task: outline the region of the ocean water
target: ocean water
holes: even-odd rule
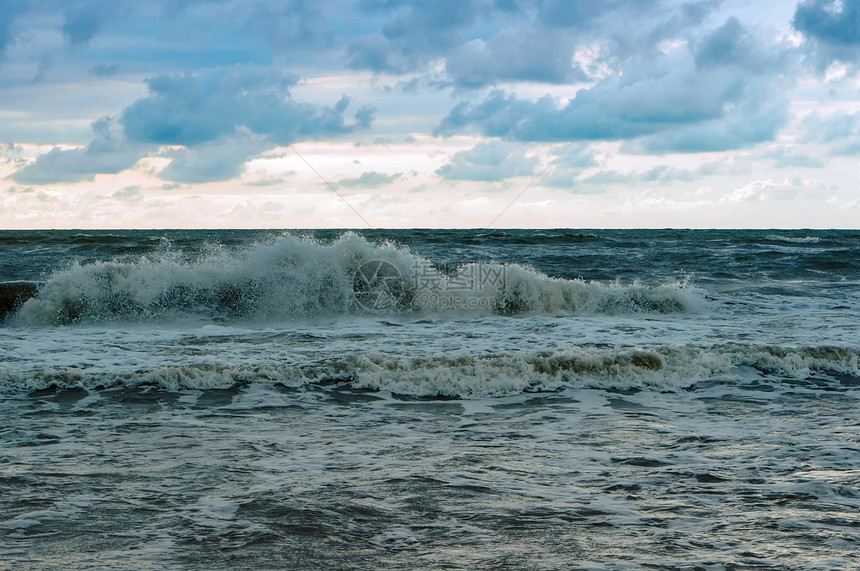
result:
[[[0,569],[855,569],[860,545],[860,237],[859,231],[506,230],[278,231],[0,231]]]

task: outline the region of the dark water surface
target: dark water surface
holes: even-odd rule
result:
[[[858,552],[860,501],[860,231],[463,230],[325,231],[169,231],[0,231],[0,291],[7,300],[0,340],[0,569],[465,569],[852,569]]]

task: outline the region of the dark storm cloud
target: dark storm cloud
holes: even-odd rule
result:
[[[65,11],[62,32],[72,45],[86,44],[100,31],[105,20],[109,18],[112,11],[111,7],[119,4],[91,2],[78,5],[73,4]]]
[[[657,0],[604,0],[597,2],[590,0],[544,0],[538,3],[540,7],[540,20],[549,26],[572,28],[585,28],[593,26],[597,20],[605,16],[617,17],[621,14],[632,17],[653,11],[661,3]]]
[[[829,44],[852,46],[860,46],[860,0],[806,0],[798,4],[794,17],[793,24],[796,29],[809,36]]]
[[[444,57],[446,72],[452,84],[462,88],[475,88],[507,81],[525,81],[549,83],[570,83],[593,78],[595,70],[584,69],[573,57],[578,48],[594,48],[595,41],[600,44],[600,52],[593,64],[596,68],[617,65],[617,58],[653,51],[659,43],[698,26],[720,3],[714,0],[677,4],[638,0],[611,0],[604,2],[591,2],[563,0],[540,0],[517,2],[492,2],[485,0],[447,0],[443,2],[362,2],[363,15],[381,19],[379,28],[348,40],[348,61],[351,68],[398,74],[420,71],[430,62]]]
[[[279,49],[316,49],[329,47],[335,42],[335,36],[323,12],[323,3],[315,0],[283,0],[275,2],[258,2],[250,3],[250,8],[245,25],[250,32],[265,39],[267,43]]]
[[[731,18],[719,28],[704,36],[693,46],[628,60],[620,76],[611,76],[586,89],[579,90],[569,102],[560,104],[550,97],[526,101],[497,89],[479,103],[460,102],[438,125],[434,134],[448,135],[460,132],[476,132],[489,136],[521,141],[618,140],[639,139],[628,150],[651,152],[695,152],[734,149],[772,139],[787,119],[787,101],[780,91],[780,75],[785,68],[778,51],[760,46],[736,19]]]
[[[93,124],[95,136],[86,148],[69,150],[54,149],[14,175],[13,179],[20,182],[65,182],[92,179],[94,173],[115,173],[132,166],[143,153],[160,145],[181,145],[186,148],[170,152],[175,161],[160,174],[165,178],[182,182],[202,182],[228,179],[240,173],[242,164],[249,158],[276,144],[349,133],[370,127],[375,110],[368,106],[360,107],[351,120],[346,117],[351,98],[344,96],[330,107],[294,100],[289,92],[299,79],[295,76],[269,68],[253,66],[235,66],[227,68],[206,69],[196,73],[162,75],[148,79],[149,94],[137,100],[122,111],[117,120],[120,130],[104,119]]]
[[[29,16],[27,22],[40,28],[53,27],[66,39],[64,51],[71,49],[79,59],[97,54],[115,61],[124,57],[134,61],[155,63],[151,70],[180,69],[191,60],[209,66],[252,61],[271,61],[276,54],[284,60],[330,62],[331,51],[355,34],[348,25],[343,31],[334,29],[328,20],[354,22],[352,5],[347,2],[320,2],[308,0],[153,0],[149,2],[121,0],[12,0],[0,10],[0,55],[20,34],[21,16]],[[24,34],[33,47],[40,49],[41,36]],[[119,47],[110,40],[116,38],[123,38]],[[109,38],[106,42],[94,43],[95,38]],[[57,50],[54,45],[44,49]]]
[[[297,77],[274,69],[254,66],[234,66],[229,68],[206,69],[194,74],[163,75],[147,80],[150,92],[148,96],[138,99],[123,111],[119,119],[129,140],[137,142],[193,147],[230,137],[238,128],[246,128],[270,145],[348,133],[369,128],[373,119],[374,109],[368,106],[360,107],[351,120],[346,115],[351,99],[345,95],[332,106],[318,105],[294,100],[289,91],[298,81]],[[244,160],[249,154],[237,153],[237,159]],[[242,148],[256,148],[260,143]]]
[[[578,162],[570,153],[545,175],[542,184],[564,186],[597,161],[587,142],[601,140],[623,141],[622,151],[642,153],[719,151],[746,147],[774,139],[787,120],[787,93],[793,78],[789,49],[767,38],[773,30],[748,26],[737,16],[715,16],[721,1],[671,2],[667,0],[447,0],[418,2],[410,0],[158,0],[148,3],[125,0],[42,0],[10,2],[0,13],[0,57],[23,40],[20,24],[37,20],[44,37],[62,35],[64,42],[47,42],[43,52],[31,50],[56,66],[45,72],[58,74],[64,62],[75,62],[85,76],[148,77],[144,96],[133,95],[106,112],[115,116],[105,127],[94,122],[92,142],[83,149],[53,150],[14,175],[15,180],[34,182],[85,180],[97,173],[119,172],[147,153],[161,153],[173,159],[160,176],[180,182],[205,182],[238,176],[246,160],[281,142],[266,120],[289,142],[346,135],[373,127],[375,108],[354,103],[348,95],[310,102],[297,100],[292,92],[301,79],[289,69],[344,76],[343,67],[405,75],[385,82],[403,87],[405,105],[451,86],[460,103],[440,103],[451,111],[436,124],[435,135],[475,133],[496,139],[454,156],[436,173],[446,179],[493,181],[535,174],[538,162],[518,143],[580,140]],[[793,24],[822,62],[859,62],[860,0],[802,0],[796,7]],[[573,98],[530,97],[521,90],[519,83],[550,85]],[[838,152],[851,148],[848,136],[825,143]]]
[[[723,66],[740,66],[755,70],[767,68],[769,63],[768,58],[759,48],[754,38],[736,17],[730,17],[724,24],[704,37],[694,48],[695,64],[701,68],[711,68]]]
[[[860,0],[804,0],[797,5],[792,24],[796,30],[803,33],[814,64],[821,71],[834,61],[843,61],[856,69],[860,58]]]
[[[266,127],[255,114],[267,115],[284,127],[284,117],[273,112],[278,108],[292,118],[302,111],[292,108],[295,103],[290,97],[290,89],[299,81],[297,76],[272,69],[253,66],[236,66],[229,68],[218,68],[202,70],[197,73],[167,74],[146,79],[150,94],[135,101],[122,112],[120,120],[129,139],[151,143],[191,145],[213,140],[234,130],[237,125],[253,123],[260,132]],[[294,128],[284,128],[284,136],[290,136]]]
[[[163,178],[183,182],[203,182],[229,179],[239,174],[243,163],[249,158],[276,144],[348,133],[370,127],[374,110],[368,106],[360,107],[351,121],[345,116],[351,100],[346,95],[330,107],[293,100],[289,91],[297,81],[298,77],[268,68],[249,66],[234,67],[204,70],[196,74],[167,75],[148,79],[150,94],[136,101],[122,112],[120,119],[129,140],[144,143],[183,145],[187,148],[173,152],[174,162],[160,174]]]
[[[0,10],[0,58],[3,57],[8,47],[12,44],[16,37],[15,21],[18,16],[24,13],[28,10],[29,4],[28,0],[19,0],[5,5]]]
[[[253,38],[279,49],[317,49],[331,45],[335,36],[324,13],[325,3],[303,0],[259,0],[235,3],[222,0],[169,0],[160,2],[142,3],[129,0],[69,0],[56,3],[64,12],[62,31],[71,44],[85,44],[98,34],[111,32],[116,20],[124,19],[152,24],[156,22],[164,30],[172,29],[172,24],[186,25],[191,21],[194,25],[184,29],[188,36],[205,36],[211,34],[210,40],[215,40],[222,31],[242,29]]]
[[[365,69],[377,72],[404,73],[423,67],[428,61],[443,55],[451,48],[469,39],[465,32],[467,27],[474,23],[479,14],[480,0],[440,0],[432,2],[360,2],[359,6],[366,17],[383,18],[379,31],[359,36],[349,42],[349,67],[356,69]]]
[[[693,84],[689,73],[680,70],[666,75],[641,78],[632,82],[622,82],[614,78],[601,83],[593,88],[580,90],[574,99],[560,107],[550,96],[533,101],[521,99],[497,89],[478,105],[462,103],[454,108],[438,127],[436,134],[446,135],[472,129],[486,135],[524,141],[556,141],[574,139],[625,139],[651,134],[670,127],[721,117],[725,102],[737,97],[743,87],[725,79],[717,80],[706,86]]]
[[[594,79],[594,69],[586,69],[572,59],[577,49],[600,42],[600,55],[592,62],[595,67],[617,66],[617,58],[653,51],[658,43],[697,27],[719,3],[713,0],[677,4],[652,0],[610,0],[603,2],[556,0],[443,0],[432,2],[383,1],[330,2],[258,0],[239,2],[212,0],[164,0],[143,4],[126,0],[46,0],[39,4],[42,11],[58,11],[63,14],[61,31],[73,47],[88,47],[96,36],[122,34],[133,22],[136,35],[158,37],[165,45],[158,50],[159,63],[179,70],[196,61],[196,66],[215,67],[221,62],[265,61],[276,54],[285,61],[320,62],[330,66],[339,60],[354,69],[400,74],[425,71],[430,62],[441,61],[447,77],[432,83],[435,89],[451,84],[463,88],[481,87],[507,81],[524,81],[560,84]],[[7,30],[14,15],[7,12],[0,16],[0,41],[5,21]],[[183,48],[179,51],[168,49],[172,45]],[[109,52],[99,55],[114,58]]]
[[[636,144],[630,146],[627,151],[659,154],[676,152],[682,153],[716,152],[750,147],[760,143],[773,140],[788,118],[788,106],[786,101],[779,105],[773,105],[763,110],[757,105],[751,104],[719,121],[711,121],[687,126],[646,137]]]
[[[553,0],[520,6],[510,19],[498,18],[494,21],[496,33],[487,39],[478,37],[454,46],[446,52],[446,71],[456,87],[474,88],[510,81],[522,81],[563,84],[593,80],[607,70],[617,70],[621,59],[653,53],[662,41],[686,35],[698,26],[720,3],[712,0],[660,6],[658,1],[617,1],[601,2],[557,1]],[[576,61],[577,50],[589,50],[591,61]]]
[[[560,84],[587,80],[589,76],[580,66],[572,63],[571,59],[575,46],[575,38],[561,30],[542,30],[531,27],[504,29],[487,41],[476,39],[459,46],[447,57],[446,70],[458,87],[479,87],[503,81],[528,81]]]

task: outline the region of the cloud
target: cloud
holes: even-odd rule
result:
[[[135,22],[136,33],[154,27],[163,32],[161,39],[185,44],[189,41],[218,42],[219,51],[232,44],[266,46],[282,53],[315,52],[333,47],[336,42],[336,35],[325,14],[326,10],[342,14],[345,6],[305,0],[257,0],[245,2],[226,2],[222,0],[166,0],[144,3],[127,0],[67,0],[63,2],[41,2],[56,10],[61,9],[63,16],[60,30],[70,45],[76,47],[88,45],[98,35],[111,35],[124,28],[126,22]]]
[[[349,66],[354,69],[367,69],[377,72],[403,73],[409,70],[412,66],[405,58],[398,58],[392,51],[388,40],[380,34],[370,34],[354,39],[348,47]]]
[[[572,58],[575,47],[575,37],[563,30],[553,29],[543,29],[533,26],[504,29],[487,41],[477,38],[469,41],[452,51],[446,59],[446,71],[458,87],[481,87],[503,81],[529,81],[551,83],[566,83],[586,80],[588,75]]]
[[[694,48],[694,57],[696,64],[699,68],[709,68],[723,66],[738,66],[745,67],[753,71],[760,71],[779,63],[771,60],[759,47],[753,37],[736,17],[732,16],[720,27],[705,36]]]
[[[594,79],[616,70],[622,60],[633,56],[653,53],[663,40],[688,34],[719,6],[719,0],[707,0],[680,4],[655,0],[607,0],[593,3],[562,0],[446,0],[442,2],[366,1],[359,3],[361,18],[383,18],[377,29],[370,27],[348,40],[348,61],[351,68],[398,74],[424,71],[431,62],[443,62],[450,84],[460,88],[476,88],[511,81],[523,81],[558,84]]]
[[[793,27],[804,35],[813,62],[821,72],[834,61],[841,61],[856,67],[860,50],[860,0],[804,0],[797,5],[792,23]]]
[[[358,178],[344,178],[334,183],[336,187],[342,187],[353,188],[357,187],[364,188],[375,188],[387,185],[402,177],[402,173],[398,172],[391,175],[374,171],[369,171],[362,173]]]
[[[378,29],[362,33],[348,41],[348,64],[350,68],[401,74],[422,70],[428,63],[441,59],[458,60],[453,67],[465,72],[474,65],[466,61],[470,59],[471,41],[491,37],[493,31],[533,20],[530,14],[541,9],[540,2],[512,0],[439,0],[432,2],[408,2],[400,0],[364,0],[358,3],[360,17],[369,23],[376,18],[382,18]],[[473,66],[499,70],[504,60],[494,60],[503,40],[490,39],[491,57]],[[524,45],[509,50],[518,52],[521,60],[529,58]],[[510,31],[503,31],[501,36],[511,39],[515,35]],[[468,78],[464,77],[461,85],[469,84]],[[475,69],[473,75],[481,75]],[[553,57],[564,57],[560,54]]]
[[[0,142],[0,164],[7,165],[15,169],[26,166],[27,160],[22,155],[23,149],[11,140],[10,138],[6,144]]]
[[[142,155],[164,145],[185,147],[171,151],[172,161],[160,176],[182,182],[202,182],[227,179],[240,173],[243,161],[275,145],[347,134],[371,128],[376,110],[370,105],[361,106],[350,116],[351,99],[344,95],[331,106],[295,100],[290,92],[300,79],[276,66],[234,65],[181,73],[157,75],[146,80],[148,93],[134,101],[112,119],[103,119],[93,123],[94,137],[86,147],[68,150],[55,148],[13,175],[11,179],[24,183],[46,183],[91,180],[97,173],[116,173],[132,166]],[[95,67],[94,72],[110,75],[114,69]]]
[[[658,52],[657,46],[666,39],[686,38],[720,3],[716,0],[682,3],[664,3],[657,0],[608,0],[600,2],[571,2],[567,0],[546,0],[534,3],[533,7],[519,6],[514,26],[502,27],[498,33],[486,40],[478,37],[448,52],[446,70],[457,87],[479,87],[507,81],[522,81],[563,84],[593,80],[622,71],[624,61],[632,57],[646,58]]]
[[[518,145],[502,141],[488,141],[479,143],[472,149],[455,153],[449,162],[436,170],[436,174],[447,180],[492,181],[499,181],[512,177],[533,175],[539,160],[536,156],[526,156],[523,148]]]
[[[146,79],[150,94],[137,100],[123,110],[120,120],[129,139],[150,143],[192,145],[214,140],[233,131],[237,125],[253,122],[261,129],[264,125],[254,112],[270,116],[277,122],[280,115],[267,112],[290,105],[289,90],[299,81],[297,76],[275,70],[252,66],[237,66],[232,68],[203,69],[197,73],[167,74]],[[289,115],[299,110],[285,109]],[[288,134],[292,129],[284,129]]]
[[[774,165],[780,168],[789,167],[816,168],[824,167],[824,163],[819,159],[808,154],[798,154],[790,147],[780,146],[761,153],[759,157],[772,160]]]
[[[593,174],[576,181],[582,184],[591,185],[596,185],[605,186],[619,184],[632,184],[635,180],[635,176],[631,173],[622,173],[616,170],[605,170]]]
[[[640,140],[627,149],[639,152],[700,152],[740,148],[772,139],[787,119],[787,100],[780,77],[782,66],[778,64],[764,73],[759,62],[781,62],[775,49],[772,54],[756,45],[737,20],[731,19],[697,45],[695,52],[684,48],[628,62],[621,76],[609,76],[589,88],[579,90],[573,99],[561,105],[549,96],[534,100],[526,100],[500,90],[494,90],[480,103],[461,102],[440,122],[434,132],[436,136],[475,131],[483,135],[521,141],[600,140]],[[728,50],[718,58],[719,49]]]
[[[796,29],[809,36],[830,44],[852,46],[860,46],[860,0],[805,0],[798,4],[794,15],[793,24]]]
[[[271,146],[264,136],[254,134],[246,129],[240,128],[234,132],[204,143],[171,151],[168,155],[173,159],[169,165],[160,172],[158,176],[167,180],[183,183],[203,183],[231,179],[240,175],[246,161]]]
[[[585,142],[557,148],[555,152],[556,156],[554,161],[541,176],[538,182],[542,186],[550,186],[572,190],[576,185],[576,180],[585,168],[599,165],[595,151]]]
[[[349,43],[349,66],[355,69],[366,69],[378,72],[404,73],[422,67],[429,61],[440,56],[463,40],[463,30],[477,19],[480,0],[439,0],[432,2],[385,2],[372,0],[359,3],[364,16],[385,15],[390,17],[381,27],[381,33],[366,34],[355,38]]]
[[[625,2],[618,0],[605,0],[601,2],[572,2],[565,0],[546,0],[543,4],[540,16],[541,20],[548,25],[562,27],[584,27],[590,25],[596,19],[602,15],[615,10]]]
[[[227,68],[207,69],[194,73],[160,75],[146,80],[150,92],[124,109],[117,119],[103,118],[93,123],[94,137],[86,147],[68,150],[55,148],[12,175],[12,180],[23,183],[50,183],[92,180],[96,173],[117,173],[134,165],[137,160],[160,145],[183,146],[168,153],[173,160],[158,176],[172,181],[194,183],[229,179],[238,175],[247,159],[274,145],[299,140],[341,134],[369,128],[373,120],[374,108],[361,106],[350,123],[345,116],[351,100],[345,96],[330,107],[301,102],[292,99],[289,90],[299,79],[295,76],[278,70],[249,66],[234,66]]]
[[[373,107],[365,106],[359,109],[352,124],[347,122],[345,115],[351,99],[344,95],[332,108],[293,100],[289,91],[298,81],[298,77],[278,69],[247,65],[222,68],[210,68],[191,73],[161,75],[146,80],[150,92],[124,109],[119,119],[129,140],[150,143],[191,146],[216,140],[231,133],[239,126],[245,126],[255,133],[266,135],[274,143],[282,137],[288,142],[347,133],[370,127],[373,117]]]
[[[117,199],[129,202],[139,202],[142,198],[140,191],[140,186],[136,185],[128,186],[114,192],[112,196]]]
[[[36,189],[31,186],[25,187],[20,187],[12,186],[7,189],[7,193],[20,193],[27,194],[34,193]]]
[[[17,0],[13,2],[6,3],[0,11],[0,59],[4,56],[7,49],[15,40],[17,36],[14,27],[15,21],[18,16],[26,12],[30,6],[28,0]]]
[[[92,122],[94,137],[86,147],[67,150],[56,148],[40,156],[32,163],[12,174],[9,178],[22,184],[48,184],[62,182],[76,182],[94,179],[95,174],[114,174],[133,166],[150,148],[145,146],[130,144],[123,136],[115,122],[107,117]]]
[[[332,46],[336,38],[323,13],[324,3],[305,0],[279,0],[275,2],[253,2],[245,24],[251,33],[262,38],[270,45],[279,49],[295,49],[314,50]]]
[[[721,197],[719,203],[732,203],[755,202],[774,200],[788,200],[794,198],[806,190],[806,181],[795,177],[788,178],[781,182],[770,179],[753,181]]]
[[[631,186],[658,182],[663,183],[671,183],[677,181],[693,181],[695,173],[686,169],[680,169],[667,165],[661,164],[644,171],[631,171],[623,173],[616,170],[604,170],[577,180],[573,184],[596,185],[602,186],[617,185]]]
[[[119,70],[119,63],[112,64],[97,64],[91,68],[91,73],[94,75],[100,77],[110,77],[116,75]]]
[[[605,139],[623,139],[653,133],[675,125],[696,122],[721,117],[725,102],[737,96],[741,87],[728,78],[714,78],[709,86],[696,81],[688,63],[683,61],[652,73],[609,78],[588,89],[581,89],[570,102],[562,106],[548,96],[535,101],[523,100],[499,90],[494,91],[479,105],[463,103],[457,106],[442,121],[434,134],[448,135],[461,131],[470,126],[487,135],[526,141],[543,141]]]
[[[689,181],[693,180],[693,174],[688,170],[684,169],[680,169],[666,165],[660,164],[642,173],[641,178],[642,182],[662,182],[685,181]]]
[[[770,91],[760,86],[750,85],[745,88],[751,93],[737,104],[728,107],[723,117],[682,126],[646,137],[628,146],[626,150],[650,153],[663,153],[676,152],[691,153],[724,151],[749,147],[759,143],[774,140],[780,129],[785,125],[788,118],[788,100],[771,93],[756,95],[756,92]]]
[[[350,122],[345,115],[351,101],[346,95],[331,107],[296,101],[291,97],[290,90],[298,81],[297,77],[274,68],[241,65],[222,68],[203,69],[196,73],[166,74],[147,79],[149,94],[137,100],[123,110],[115,121],[104,119],[92,124],[95,136],[86,148],[69,150],[53,149],[13,175],[11,179],[24,183],[68,182],[92,179],[95,173],[115,173],[130,167],[148,150],[152,150],[158,145],[183,146],[168,153],[174,160],[158,175],[171,181],[195,183],[229,179],[241,173],[243,163],[249,158],[277,144],[299,140],[342,134],[369,128],[373,119],[374,109],[368,106],[361,107]]]
[[[850,113],[839,111],[826,115],[818,113],[812,113],[806,116],[801,122],[801,142],[808,143],[818,143],[827,145],[831,153],[838,155],[853,155],[860,154],[860,112]]]
[[[72,45],[79,45],[88,43],[101,29],[105,20],[109,19],[114,8],[120,4],[116,3],[102,3],[94,1],[76,5],[74,3],[65,11],[62,32]]]
[[[261,187],[272,186],[284,185],[286,183],[286,179],[281,177],[276,177],[272,178],[267,178],[249,181],[243,182],[247,186],[257,186]]]

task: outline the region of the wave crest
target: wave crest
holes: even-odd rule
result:
[[[488,354],[430,354],[422,356],[402,356],[386,354],[355,354],[296,363],[273,362],[236,364],[201,363],[138,369],[90,371],[73,367],[0,374],[0,392],[18,393],[55,387],[91,390],[118,387],[154,386],[169,390],[188,390],[224,389],[247,383],[276,384],[298,389],[310,385],[348,384],[354,388],[414,396],[473,398],[496,397],[531,391],[552,391],[564,387],[611,389],[643,389],[676,391],[691,388],[702,382],[741,382],[768,379],[772,382],[803,382],[848,387],[860,386],[860,352],[855,348],[828,346],[785,347],[779,346],[725,344],[711,347],[669,346],[645,348],[614,348],[586,347],[569,350]]]
[[[19,309],[15,318],[21,325],[50,325],[101,322],[170,321],[199,318],[217,321],[266,322],[375,313],[394,314],[518,315],[522,314],[680,312],[698,310],[704,302],[700,290],[681,282],[656,286],[558,279],[519,264],[469,263],[449,272],[393,243],[372,244],[350,231],[330,244],[290,235],[240,250],[216,247],[194,259],[168,248],[132,261],[103,261],[82,265],[76,264],[56,273]]]

